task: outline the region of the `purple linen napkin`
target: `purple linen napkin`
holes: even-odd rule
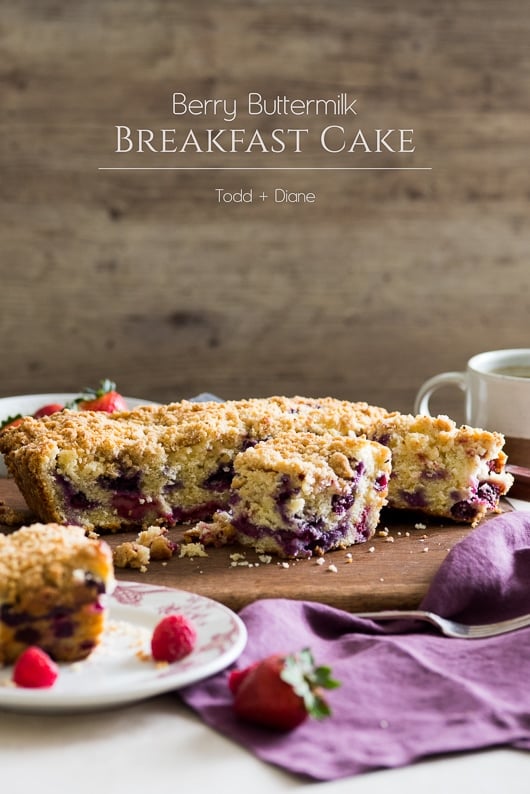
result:
[[[282,599],[264,599],[245,607],[240,614],[248,629],[248,645],[236,664],[239,669],[274,652],[293,652],[310,646],[318,664],[329,664],[342,687],[326,693],[333,715],[322,722],[310,719],[287,735],[237,721],[232,710],[232,697],[227,686],[228,670],[181,691],[181,697],[211,726],[263,759],[288,771],[319,780],[331,780],[376,769],[400,767],[427,756],[504,745],[530,751],[530,628],[493,638],[478,640],[459,640],[442,637],[424,623],[375,624],[340,610],[316,603]],[[450,552],[437,573],[421,607],[467,622],[494,621],[530,611],[530,513],[511,513],[491,519],[472,532]]]

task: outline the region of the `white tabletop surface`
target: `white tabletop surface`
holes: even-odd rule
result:
[[[77,794],[93,794],[97,791],[130,794],[183,794],[215,788],[215,794],[250,790],[252,794],[312,791],[364,794],[441,794],[469,792],[480,794],[529,794],[530,753],[507,748],[498,748],[431,759],[400,769],[380,771],[327,783],[316,783],[300,779],[262,762],[241,747],[210,729],[182,703],[175,692],[128,706],[104,711],[61,715],[26,714],[0,710],[0,791],[16,794],[34,791],[45,794],[73,791]],[[513,506],[528,509],[528,504],[520,503]]]
[[[426,761],[397,770],[385,770],[332,782],[316,784],[296,778],[258,760],[243,749],[205,726],[199,718],[182,705],[177,695],[171,693],[133,706],[101,712],[55,716],[0,712],[0,748],[1,790],[15,794],[33,791],[45,794],[73,791],[77,794],[93,794],[98,791],[113,793],[189,794],[215,788],[216,794],[250,791],[254,794],[317,790],[336,793],[353,791],[357,794],[416,794],[445,794],[471,791],[480,794],[529,794],[530,753],[501,748]]]

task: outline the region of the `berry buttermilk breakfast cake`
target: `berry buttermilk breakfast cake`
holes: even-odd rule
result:
[[[17,426],[0,432],[0,451],[4,453],[6,463],[28,505],[41,521],[79,524],[85,527],[111,531],[160,523],[172,524],[206,518],[229,504],[234,459],[239,452],[256,443],[286,430],[343,433],[350,427],[357,433],[387,412],[360,404],[332,400],[316,401],[299,399],[273,398],[221,403],[179,403],[157,407],[142,407],[130,412],[116,413],[64,411],[42,419],[27,417]]]
[[[249,451],[262,442],[292,433],[311,433],[316,437],[331,435],[344,439],[366,438],[388,448],[392,454],[392,470],[389,486],[389,503],[392,507],[413,509],[475,525],[487,512],[498,511],[499,499],[509,488],[513,479],[505,471],[502,435],[465,427],[459,428],[446,417],[409,417],[362,403],[352,403],[331,398],[271,397],[237,401],[197,403],[184,401],[164,406],[144,406],[128,412],[114,413],[64,411],[42,419],[24,418],[19,425],[0,432],[0,448],[10,472],[31,509],[40,521],[78,524],[88,529],[111,531],[208,519],[217,511],[235,510],[241,536],[253,537],[252,532],[243,530],[243,510],[256,516],[263,504],[250,511],[251,489],[239,494],[243,475],[250,477],[251,466],[264,467]],[[315,493],[312,520],[317,521],[332,491]],[[278,464],[267,483],[269,497],[275,477],[280,493],[282,487]],[[285,530],[287,518],[276,504],[277,530]],[[271,441],[266,453],[279,459],[278,447]],[[328,463],[323,441],[319,453],[322,467]],[[292,512],[288,531],[301,527]],[[354,509],[351,515],[353,521],[359,520]],[[238,478],[234,480],[236,460]]]
[[[282,557],[304,557],[365,541],[374,534],[385,499],[390,472],[390,452],[385,446],[363,439],[334,435],[320,435],[304,432],[283,433],[250,447],[235,458],[232,486],[232,521],[238,542],[254,547],[258,552],[273,552]]]
[[[87,657],[96,646],[104,629],[105,615],[104,595],[112,590],[114,579],[111,549],[104,541],[87,538],[83,529],[75,526],[61,526],[54,524],[34,524],[7,535],[0,535],[0,664],[8,664],[14,661],[27,646],[38,645],[57,661],[75,661]]]

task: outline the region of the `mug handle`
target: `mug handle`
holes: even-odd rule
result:
[[[416,396],[414,406],[414,413],[431,416],[429,408],[429,400],[434,392],[443,386],[452,385],[456,385],[464,392],[466,388],[466,373],[454,371],[439,374],[427,380],[420,388]]]

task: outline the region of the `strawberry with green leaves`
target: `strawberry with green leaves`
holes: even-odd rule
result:
[[[79,410],[101,411],[111,413],[128,410],[127,404],[124,398],[116,389],[116,384],[108,379],[104,379],[100,384],[99,389],[86,388],[82,394],[74,401]]]
[[[329,716],[331,711],[321,693],[321,689],[333,689],[341,684],[332,678],[330,668],[325,666],[316,667],[310,649],[306,648],[298,653],[286,655],[274,654],[241,670],[235,670],[230,673],[228,684],[234,696],[233,706],[235,713],[240,719],[279,730],[289,731],[295,728],[310,716],[320,720]]]
[[[0,422],[0,431],[10,428],[13,428],[17,426],[23,421],[24,417],[21,413],[8,417],[4,420]]]

